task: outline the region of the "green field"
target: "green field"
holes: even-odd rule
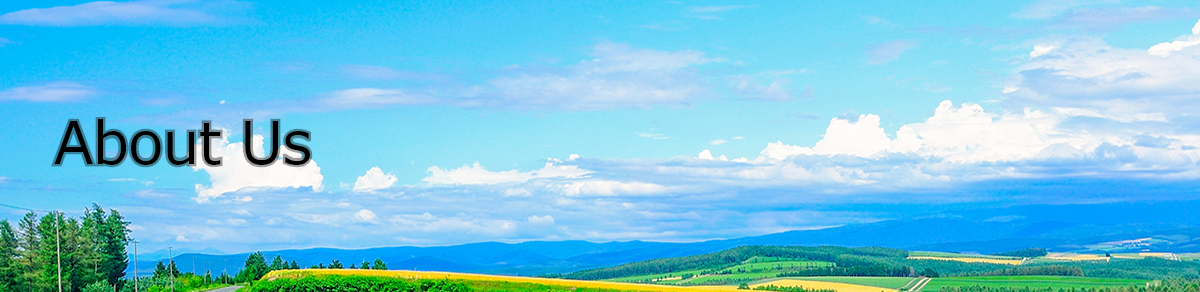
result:
[[[674,280],[655,281],[655,280],[670,279],[683,276],[684,275],[689,274],[694,276],[702,274],[705,270],[690,270],[686,271],[666,273],[646,275],[632,276],[609,279],[604,281],[639,283],[673,283],[679,281],[678,279]]]
[[[727,284],[734,280],[745,282],[765,278],[773,278],[784,272],[791,270],[827,267],[835,265],[829,262],[800,260],[777,257],[754,257],[739,264],[715,271],[710,269],[702,270],[697,269],[678,272],[633,276],[609,279],[605,281],[639,283],[653,283],[658,284],[681,285]]]
[[[827,276],[825,277],[792,277],[769,279],[756,282],[755,283],[768,281],[772,281],[778,279],[791,279],[843,283],[896,289],[900,289],[917,278],[901,277],[849,277]]]
[[[1144,280],[1101,278],[1050,276],[997,276],[993,277],[964,277],[934,278],[921,290],[934,292],[940,291],[942,287],[953,286],[977,286],[1020,288],[1043,288],[1048,287],[1056,289],[1063,288],[1092,288],[1115,287],[1126,287],[1136,285],[1143,285],[1149,282]]]
[[[780,271],[788,269],[801,269],[808,268],[829,267],[834,265],[828,262],[810,261],[784,260],[785,261],[765,262],[758,262],[738,265],[721,270],[723,272],[740,272],[738,271],[749,273],[754,272],[775,270],[776,271]]]

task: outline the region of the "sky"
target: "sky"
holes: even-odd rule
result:
[[[937,215],[936,210],[1193,199],[1200,172],[1200,7],[1193,1],[1089,1],[619,2],[615,3],[523,2],[181,1],[7,1],[0,4],[0,198],[0,218],[16,220],[28,210],[61,210],[77,215],[93,203],[120,210],[144,247],[228,252],[313,247],[434,246],[488,241],[571,240],[697,241]],[[51,165],[69,120],[78,119],[95,156],[96,119],[128,135],[142,129],[183,133],[209,121],[224,133],[211,152],[225,160],[222,166],[137,165],[128,160],[117,166],[85,166],[80,154],[68,154],[60,167]],[[243,119],[254,119],[252,149],[262,154],[271,119],[280,119],[281,131],[308,130],[312,161],[302,166],[252,166],[245,160]],[[115,155],[116,141],[107,141],[106,155]]]

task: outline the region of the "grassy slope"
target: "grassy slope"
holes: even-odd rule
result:
[[[1017,257],[1004,256],[982,255],[964,254],[941,252],[917,251],[909,251],[909,257],[932,257],[955,258],[979,258],[988,259],[1015,260],[1021,259]]]
[[[1112,287],[1125,287],[1135,285],[1141,285],[1148,282],[1143,280],[1076,277],[1048,276],[997,276],[993,277],[967,277],[933,278],[921,291],[940,291],[941,287],[948,286],[973,286],[1006,287],[1021,288],[1025,287],[1036,288],[1050,287],[1055,289],[1062,288],[1089,288]]]

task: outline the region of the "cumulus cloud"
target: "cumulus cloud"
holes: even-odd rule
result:
[[[1185,36],[1176,41],[1160,43],[1149,48],[1148,52],[1150,55],[1162,57],[1169,57],[1173,52],[1177,52],[1189,47],[1200,45],[1200,21],[1198,21],[1196,25],[1192,28],[1192,35]]]
[[[867,62],[869,64],[882,64],[887,63],[900,57],[904,52],[917,47],[917,43],[912,41],[904,40],[899,40],[895,41],[890,41],[869,46],[866,48]]]
[[[22,10],[0,15],[0,23],[18,25],[66,27],[83,26],[118,25],[134,26],[149,25],[186,26],[217,24],[228,21],[229,19],[209,12],[219,10],[241,10],[248,6],[242,3],[229,1],[206,2],[159,0],[123,1],[122,2],[102,1],[89,2],[71,6],[59,6],[48,8],[38,8]]]
[[[391,187],[398,179],[392,175],[383,173],[379,167],[371,167],[363,176],[359,176],[354,184],[353,189],[356,192],[367,192]]]
[[[93,96],[97,93],[93,88],[76,83],[66,82],[56,82],[43,85],[36,86],[16,87],[0,92],[0,101],[9,100],[14,100],[34,102],[76,102],[81,101]]]
[[[200,203],[207,203],[215,201],[249,201],[253,199],[250,195],[239,195],[229,198],[224,195],[242,190],[307,187],[315,191],[323,190],[323,177],[315,159],[302,166],[291,166],[279,161],[265,167],[253,166],[243,155],[243,142],[231,143],[223,136],[212,148],[212,157],[221,157],[222,162],[220,166],[209,166],[203,162],[200,156],[195,156],[197,164],[192,168],[197,171],[204,171],[210,175],[210,186],[196,184],[195,188],[198,195],[194,200]],[[262,135],[254,135],[252,152],[259,157],[264,156]],[[284,155],[300,158],[301,155],[281,145],[278,159],[283,159]]]
[[[366,209],[362,209],[355,213],[353,217],[356,221],[360,222],[371,223],[377,223],[377,215],[373,211]]]

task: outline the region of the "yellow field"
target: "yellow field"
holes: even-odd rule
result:
[[[735,286],[671,286],[647,284],[624,283],[544,278],[489,275],[461,273],[390,270],[329,269],[306,269],[302,270],[282,270],[272,271],[262,278],[269,281],[280,278],[298,278],[308,275],[350,275],[391,277],[413,279],[453,279],[487,281],[501,281],[531,283],[562,286],[639,291],[686,292],[709,291],[746,291],[744,290],[737,290]],[[838,292],[861,292],[839,289]],[[879,292],[880,290],[864,291],[863,292]]]
[[[781,279],[773,281],[752,285],[751,288],[768,285],[794,287],[802,287],[808,289],[832,289],[838,292],[896,292],[899,290],[886,288],[852,284],[828,282],[790,279]]]
[[[912,259],[917,260],[921,259],[932,260],[958,261],[962,262],[979,263],[1007,264],[1008,265],[1019,265],[1023,261],[1014,259],[1010,260],[1002,259],[975,258],[965,257],[929,257],[919,256],[917,257],[908,257],[908,259]]]

